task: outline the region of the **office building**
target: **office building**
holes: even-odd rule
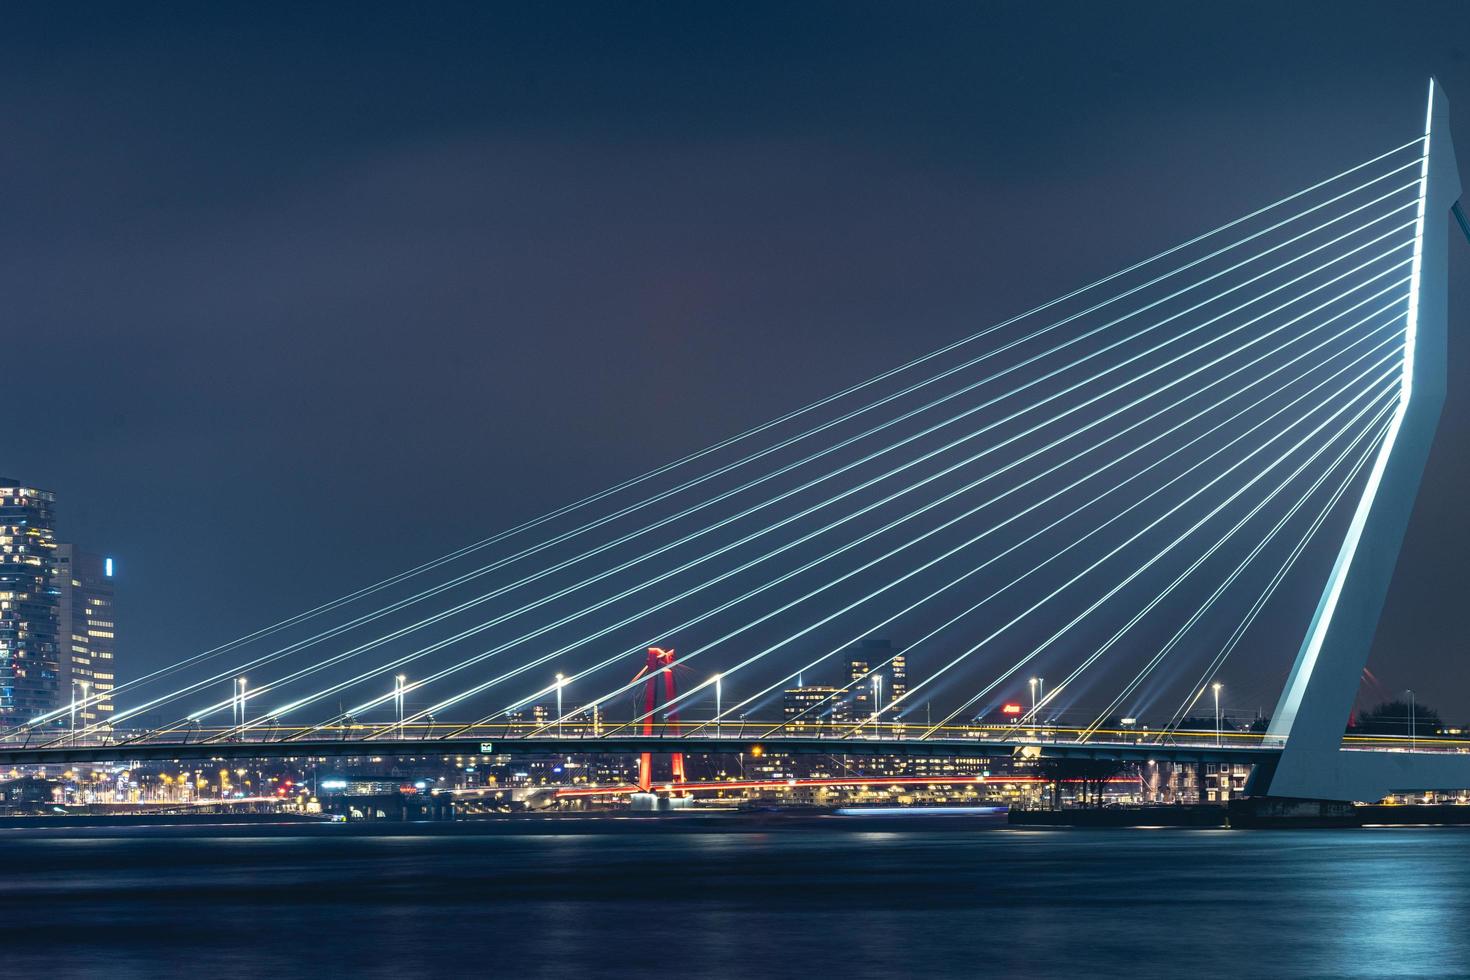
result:
[[[845,714],[843,700],[839,697],[840,689],[832,686],[810,685],[785,690],[783,694],[783,720],[786,733],[814,732],[841,722]]]
[[[52,582],[56,545],[54,531],[54,493],[23,485],[17,480],[0,477],[0,727],[15,726],[61,706],[59,625],[56,593]]]
[[[78,706],[76,721],[80,726],[108,721],[113,709],[111,693],[115,685],[116,628],[113,559],[62,542],[56,546],[53,582],[57,593],[60,650],[59,657],[59,694],[68,704],[74,699]]]

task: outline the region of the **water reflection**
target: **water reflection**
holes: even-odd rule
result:
[[[682,835],[631,833],[580,836],[256,837],[228,840],[157,834],[82,843],[7,832],[5,888],[0,889],[7,966],[13,975],[77,976],[104,968],[111,977],[257,973],[279,977],[407,977],[444,975],[766,977],[943,975],[1315,976],[1458,975],[1469,970],[1470,832],[1449,829],[1267,832],[1176,831],[993,831],[858,833],[816,831]]]

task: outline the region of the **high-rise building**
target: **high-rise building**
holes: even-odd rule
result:
[[[78,706],[76,723],[88,725],[107,721],[113,710],[111,693],[115,685],[115,665],[116,639],[113,559],[62,542],[56,546],[54,582],[58,596],[60,654],[59,659],[59,692],[62,701],[69,703],[74,698]]]
[[[61,706],[57,596],[52,581],[56,546],[54,534],[54,493],[23,485],[17,480],[0,477],[0,726],[15,726]]]

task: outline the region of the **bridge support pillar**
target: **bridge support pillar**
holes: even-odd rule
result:
[[[1375,801],[1393,789],[1428,788],[1447,776],[1435,766],[1396,765],[1382,759],[1365,761],[1361,756],[1415,757],[1413,753],[1372,753],[1343,751],[1341,746],[1436,431],[1446,390],[1449,218],[1462,190],[1449,127],[1449,106],[1441,86],[1432,79],[1425,121],[1424,152],[1406,322],[1404,363],[1397,409],[1374,463],[1314,615],[1270,722],[1267,741],[1281,746],[1281,756],[1272,770],[1251,779],[1256,794],[1298,800]]]
[[[643,735],[653,737],[658,700],[658,677],[662,674],[664,681],[664,705],[675,704],[677,692],[673,669],[675,650],[650,647],[647,651],[647,661],[634,680],[644,677],[644,704]],[[652,788],[652,752],[640,753],[638,785],[642,792],[650,792]],[[671,756],[671,781],[676,784],[684,783],[685,777],[683,753],[674,751]],[[676,738],[681,733],[674,708],[666,707],[665,725]]]

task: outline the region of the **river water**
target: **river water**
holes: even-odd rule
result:
[[[1338,831],[1030,830],[978,824],[962,829],[764,829],[687,833],[663,829],[563,834],[409,833],[352,829],[239,828],[233,836],[198,828],[65,831],[0,830],[0,962],[7,977],[531,977],[1213,977],[1301,977],[1470,976],[1470,830],[1414,828]]]

